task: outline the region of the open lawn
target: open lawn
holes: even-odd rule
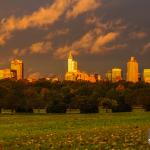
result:
[[[144,150],[150,149],[148,145],[148,131],[150,128],[150,112],[139,112],[137,113],[120,113],[96,114],[90,114],[86,115],[76,114],[54,115],[33,115],[29,114],[13,115],[0,115],[0,149],[16,150],[45,150],[49,149],[68,150],[72,149],[81,150],[101,150],[119,149]]]

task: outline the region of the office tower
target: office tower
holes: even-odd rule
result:
[[[69,53],[68,62],[68,72],[77,72],[78,68],[77,61],[74,60],[71,52]]]
[[[24,61],[15,59],[11,61],[11,68],[12,72],[16,72],[16,78],[15,76],[16,80],[20,80],[23,79],[24,73],[24,69],[23,62]]]
[[[138,82],[139,75],[139,71],[138,62],[137,62],[135,57],[131,57],[128,63],[127,64],[127,81],[130,82],[134,82],[134,83]]]
[[[74,60],[72,56],[71,52],[69,53],[68,62],[68,70],[65,75],[65,80],[70,81],[84,81],[91,82],[95,83],[96,81],[95,75],[93,74],[87,74],[86,72],[80,71],[78,70],[78,66],[77,61]]]
[[[144,70],[143,74],[144,82],[149,83],[150,83],[150,69],[144,69]]]
[[[106,75],[105,73],[106,81],[112,81],[112,72],[111,71],[107,71]]]
[[[112,82],[117,82],[121,80],[122,80],[122,69],[118,68],[113,68],[112,71]]]

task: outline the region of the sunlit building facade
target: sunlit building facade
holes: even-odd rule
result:
[[[138,63],[135,57],[131,57],[128,63],[127,64],[127,79],[125,79],[129,82],[133,82],[134,83],[138,82],[139,76],[139,68]]]
[[[47,77],[45,78],[47,81],[54,82],[58,82],[59,80],[59,78],[58,77],[54,75],[54,76]]]
[[[28,82],[33,83],[39,80],[39,78],[37,78],[37,77],[33,75],[34,76],[30,76],[27,78]]]
[[[122,80],[122,69],[118,68],[113,68],[112,71],[112,82],[117,82]]]
[[[69,72],[68,71],[65,75],[65,80],[70,81],[76,81],[77,79],[77,73]]]
[[[144,82],[149,83],[150,83],[150,69],[144,69],[144,70],[143,74]]]
[[[77,72],[78,68],[78,66],[77,61],[74,60],[71,52],[69,53],[68,62],[68,72]]]
[[[93,74],[91,75],[84,72],[78,70],[78,65],[77,61],[74,60],[72,55],[70,51],[68,59],[68,70],[66,74],[65,75],[65,80],[70,81],[82,81],[93,82],[93,83],[97,81],[95,75]]]
[[[24,67],[23,62],[24,61],[15,59],[11,61],[11,70],[15,72],[16,70],[16,78],[15,76],[16,80],[22,80],[24,76]]]
[[[107,81],[112,81],[112,72],[111,71],[107,71],[105,75],[106,82]]]
[[[95,75],[91,75],[84,72],[78,72],[80,71],[77,72],[77,76],[76,80],[79,81],[88,81],[93,83],[97,82],[96,81]]]
[[[14,78],[15,74],[15,72],[12,72],[11,69],[1,69],[0,72],[0,80],[5,79],[7,79]]]
[[[97,82],[99,82],[103,80],[102,76],[100,74],[96,74],[94,75]]]

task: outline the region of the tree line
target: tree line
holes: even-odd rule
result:
[[[70,82],[66,81],[60,82],[52,82],[41,79],[36,82],[30,83],[26,80],[14,81],[16,80],[0,80],[0,109],[9,109],[14,110],[17,112],[31,112],[35,109],[46,109],[48,113],[66,113],[67,109],[80,109],[80,113],[98,113],[99,109],[103,108],[107,111],[112,108],[112,112],[127,112],[132,111],[133,107],[138,106],[142,106],[146,111],[150,111],[150,85],[143,82],[133,83],[122,81],[116,83],[106,82],[91,83],[87,82]]]

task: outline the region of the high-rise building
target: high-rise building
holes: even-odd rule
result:
[[[144,82],[149,83],[150,83],[150,69],[144,69],[144,70],[143,74]]]
[[[11,68],[12,72],[16,72],[16,78],[15,76],[16,80],[20,80],[23,79],[24,75],[24,69],[23,62],[24,61],[15,59],[11,61]]]
[[[84,73],[86,72],[80,71],[78,70],[78,66],[77,61],[74,60],[72,55],[70,51],[68,59],[68,70],[65,75],[65,80],[70,81],[82,81],[93,82],[93,83],[97,81],[95,76],[93,73],[92,75],[90,74]]]
[[[138,62],[137,62],[135,57],[131,57],[128,63],[127,64],[127,81],[130,82],[134,82],[134,83],[138,82],[139,74],[139,69]]]
[[[121,80],[122,80],[122,69],[118,68],[113,68],[112,71],[112,82],[117,82]]]
[[[106,81],[112,81],[112,72],[111,71],[107,71],[105,75]]]
[[[74,60],[71,52],[69,53],[68,62],[68,72],[77,72],[78,68],[78,66],[77,61]]]

